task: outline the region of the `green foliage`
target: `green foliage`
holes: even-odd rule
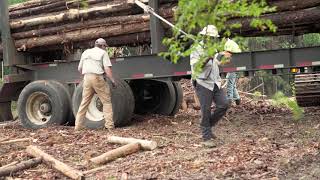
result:
[[[303,108],[299,107],[296,101],[287,97],[281,92],[279,90],[273,97],[273,99],[274,105],[279,106],[284,106],[290,109],[293,114],[293,116],[294,120],[298,120],[302,118],[304,113],[304,112]]]
[[[318,33],[313,33],[311,34],[307,34],[303,35],[303,42],[305,46],[319,46],[320,44],[320,34]]]
[[[87,9],[89,6],[88,0],[78,0],[80,4],[80,7],[84,9]]]
[[[296,47],[296,44],[294,43],[286,42],[282,42],[280,45],[280,47],[285,49],[294,48]]]
[[[21,3],[26,1],[28,0],[9,0],[9,5]]]
[[[258,91],[255,91],[253,94],[253,98],[254,100],[258,100],[262,95],[262,93]]]
[[[227,23],[227,20],[236,17],[251,17],[252,19],[251,25],[263,31],[268,30],[274,32],[276,28],[269,19],[259,19],[259,16],[264,13],[275,11],[275,8],[269,8],[264,0],[255,0],[251,1],[245,0],[234,1],[226,0],[210,0],[206,1],[192,0],[180,0],[178,4],[178,8],[175,15],[176,27],[179,28],[173,30],[173,37],[164,39],[163,43],[168,46],[168,52],[162,53],[161,55],[175,63],[182,57],[187,57],[197,48],[202,46],[204,50],[203,57],[201,57],[195,71],[197,72],[201,69],[201,65],[208,57],[213,57],[216,52],[222,51],[225,40],[224,39],[220,40],[214,39],[200,35],[197,33],[204,27],[210,24],[215,25],[220,33],[220,36],[225,37],[231,36],[231,30],[241,27],[241,24],[235,24]],[[185,48],[191,38],[193,41],[193,45],[189,48]],[[178,29],[183,29],[188,35],[182,35],[179,31]],[[189,35],[192,33],[196,35]]]

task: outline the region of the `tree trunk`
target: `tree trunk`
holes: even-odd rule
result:
[[[81,19],[85,18],[84,19],[93,14],[99,13],[104,14],[109,14],[115,12],[130,10],[131,9],[133,4],[131,0],[130,0],[123,1],[112,1],[114,2],[104,6],[99,6],[86,9],[79,10],[77,9],[71,9],[67,11],[58,13],[53,13],[49,15],[39,16],[33,17],[31,16],[24,19],[16,20],[11,21],[10,24],[11,29],[15,29],[24,27],[28,26],[28,27],[42,24],[57,23],[70,20]]]
[[[132,143],[128,144],[116,149],[112,150],[101,155],[90,159],[89,162],[92,163],[96,164],[96,165],[100,164],[104,164],[108,162],[112,161],[118,158],[126,156],[139,151],[141,149],[141,145],[137,142],[136,143]]]
[[[28,146],[26,150],[28,154],[29,154],[34,157],[41,158],[42,158],[44,163],[45,163],[49,166],[54,168],[62,173],[68,177],[74,179],[84,179],[84,176],[81,171],[79,171],[71,167],[56,159],[50,155],[44,152],[40,149],[38,147],[34,146],[30,145],[32,146]]]
[[[89,20],[81,22],[61,25],[62,26],[57,26],[53,27],[36,29],[28,31],[23,32],[13,33],[12,36],[15,40],[20,39],[50,35],[58,34],[64,32],[66,32],[79,29],[96,27],[99,26],[104,26],[116,24],[127,24],[137,22],[145,21],[149,21],[150,17],[150,16],[146,14],[142,14],[140,15],[136,15],[122,16],[105,18],[94,20]],[[161,8],[160,11],[160,15],[164,17],[165,18],[172,17],[173,13],[172,8]]]
[[[151,40],[150,33],[149,31],[143,31],[145,32],[133,33],[129,34],[110,37],[109,37],[105,39],[107,42],[108,46],[112,47],[129,46],[134,46],[132,47],[138,46],[144,44],[150,44]],[[66,50],[72,52],[73,49],[86,49],[94,46],[94,41],[97,39],[95,38],[91,39],[89,39],[84,41],[74,42],[67,42],[63,44],[57,44],[49,46],[42,46],[42,48],[36,48],[30,49],[27,51],[31,53],[34,52],[40,52],[47,51],[52,50],[50,51],[59,50]],[[0,44],[0,59],[2,54],[3,50],[2,46]],[[1,124],[0,127],[2,126]]]
[[[150,30],[149,29],[149,23],[147,22],[142,22],[138,24],[137,23],[133,24],[117,25],[109,26],[105,26],[94,28],[86,29],[82,29],[58,35],[46,36],[37,38],[23,39],[16,41],[16,45],[19,47],[22,47],[26,49],[51,45],[68,43],[69,42],[76,42],[88,40],[93,39],[95,39],[99,37],[109,37],[127,34],[141,32]]]
[[[140,143],[142,148],[142,149],[147,150],[153,150],[157,147],[157,143],[153,141],[144,140],[140,139],[130,138],[126,138],[114,136],[109,136],[107,141],[111,143],[123,144]]]
[[[286,11],[292,11],[302,9],[319,6],[320,5],[320,1],[318,0],[302,0],[304,1],[298,0],[282,0],[280,1],[272,1],[268,2],[268,5],[272,7],[273,6],[277,7],[276,10],[277,12]]]
[[[42,162],[42,158],[33,158],[35,159],[26,160],[28,161],[23,161],[17,164],[3,167],[0,167],[0,177],[5,176],[7,176],[19,171],[27,169],[35,166],[41,163]]]
[[[295,29],[295,27],[304,26],[309,27],[306,25],[312,25],[316,26],[317,25],[313,23],[320,21],[320,9],[318,8],[308,8],[310,9],[305,9],[297,11],[282,12],[280,13],[269,14],[261,16],[261,18],[268,19],[269,19],[277,26],[280,31],[284,29],[288,28],[291,29],[293,33]],[[233,31],[241,35],[248,35],[252,34],[248,31],[253,31],[257,32],[259,30],[254,30],[250,25],[252,18],[238,18],[227,21],[227,24],[241,23],[242,27]],[[261,33],[265,33],[268,31],[265,31]]]
[[[16,10],[31,8],[39,6],[41,6],[54,3],[58,1],[64,1],[62,0],[30,0],[25,2],[12,5],[9,6],[9,12],[14,11],[18,11]]]
[[[11,11],[10,10],[9,15],[10,19],[19,18],[27,16],[35,15],[43,13],[48,13],[52,12],[65,11],[70,9],[73,8],[82,9],[81,4],[79,0],[74,1],[66,0],[59,1],[30,8],[24,8],[19,10]],[[89,0],[87,2],[89,6],[95,4],[108,2],[107,1],[107,0]],[[112,0],[108,0],[108,1],[113,1]]]

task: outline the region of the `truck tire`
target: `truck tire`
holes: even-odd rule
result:
[[[71,93],[68,88],[68,85],[64,83],[61,83],[57,81],[52,81],[48,82],[51,83],[55,85],[58,89],[59,91],[63,91],[65,93],[61,94],[65,97],[62,97],[67,101],[68,107],[68,114],[66,118],[66,125],[74,125],[75,121],[75,118],[72,111],[72,97]]]
[[[123,89],[122,93],[126,96],[125,99],[126,99],[124,107],[124,121],[123,119],[124,125],[128,125],[132,122],[131,121],[133,114],[135,106],[134,97],[133,93],[130,87],[126,81],[120,81],[123,85]]]
[[[52,81],[44,81],[35,81],[27,85],[22,91],[19,96],[18,101],[17,108],[19,117],[24,127],[33,129],[37,129],[49,126],[54,124],[57,125],[61,125],[65,123],[68,113],[70,110],[70,105],[68,101],[68,95],[66,91],[64,91],[63,85],[60,83]]]
[[[111,97],[113,113],[113,118],[115,126],[118,127],[127,125],[130,121],[133,113],[128,112],[128,98],[127,94],[128,90],[125,87],[123,80],[116,79],[117,84],[117,88],[111,88]],[[88,111],[86,115],[84,120],[84,124],[87,128],[92,129],[99,129],[104,128],[105,121],[102,110],[102,105],[97,95],[95,94],[89,106]],[[74,92],[72,99],[73,111],[75,117],[77,113],[82,100],[83,83],[80,83],[76,88]],[[107,81],[109,87],[112,87],[110,81]]]
[[[176,97],[176,102],[173,110],[170,115],[173,116],[178,112],[181,107],[183,100],[183,90],[181,86],[180,82],[173,82],[173,85],[175,89]]]
[[[135,99],[135,113],[139,114],[154,113],[164,115],[170,115],[172,112],[176,103],[176,95],[174,87],[171,81],[146,80],[135,80],[130,82],[130,85],[133,91]]]

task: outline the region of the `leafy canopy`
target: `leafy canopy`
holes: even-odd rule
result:
[[[226,38],[218,39],[220,40],[210,38],[206,36],[199,35],[198,32],[202,30],[202,28],[210,24],[215,25],[220,33],[220,36],[225,37],[235,36],[231,31],[243,26],[239,23],[228,23],[228,20],[241,17],[241,18],[248,17],[251,21],[250,25],[263,31],[268,30],[275,32],[277,27],[268,19],[262,19],[258,17],[262,14],[274,11],[276,8],[268,7],[265,0],[179,0],[178,7],[175,13],[175,21],[177,29],[173,29],[173,36],[169,38],[164,38],[163,43],[168,47],[168,51],[160,54],[166,58],[170,58],[172,62],[176,63],[182,57],[188,57],[200,44],[204,49],[204,54],[196,66],[196,72],[200,72],[204,60],[209,57],[213,57],[215,53],[223,50],[224,43],[226,42]],[[187,47],[191,39],[193,42],[190,48]],[[185,31],[188,35],[182,34],[178,29]]]

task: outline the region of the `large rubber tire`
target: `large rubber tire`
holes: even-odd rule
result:
[[[132,108],[135,106],[129,107],[133,98],[132,92],[130,93],[131,89],[128,89],[128,85],[122,80],[117,79],[117,88],[111,88],[111,97],[113,113],[113,118],[115,126],[118,127],[124,126],[129,124],[132,117],[133,112]],[[103,116],[102,107],[98,108],[97,106],[99,103],[98,96],[94,94],[94,97],[89,108],[84,120],[84,125],[88,128],[93,129],[97,129],[104,128],[105,120]],[[82,100],[82,96],[83,86],[81,82],[76,88],[73,95],[72,99],[73,111],[75,117],[77,113]],[[110,81],[107,81],[109,87],[112,87]]]
[[[175,89],[176,97],[176,102],[173,110],[170,115],[173,116],[178,112],[182,105],[183,99],[183,90],[181,86],[180,82],[175,82],[177,81],[173,82],[173,85]]]
[[[67,84],[58,82],[59,81],[51,81],[48,83],[52,83],[53,84],[57,87],[59,91],[63,91],[64,93],[61,94],[66,101],[67,101],[68,107],[68,114],[66,118],[66,125],[74,125],[75,121],[75,118],[73,114],[72,107],[72,96]]]
[[[144,80],[135,80],[130,82],[130,85],[133,91],[135,99],[135,113],[139,114],[154,113],[164,115],[170,115],[172,112],[175,106],[176,102],[176,95],[174,87],[171,81]]]
[[[118,81],[123,85],[122,94],[126,96],[124,97],[126,100],[124,106],[124,111],[123,109],[124,114],[123,121],[122,119],[123,125],[128,125],[132,122],[131,121],[134,111],[135,105],[133,92],[132,91],[130,87],[126,81]]]
[[[37,129],[49,126],[54,124],[57,125],[61,125],[65,123],[67,119],[68,113],[70,110],[70,104],[68,100],[68,95],[66,91],[64,91],[64,86],[60,83],[53,81],[48,81],[45,80],[41,81],[35,81],[27,85],[22,91],[19,96],[17,105],[18,113],[20,119],[24,127],[33,129]],[[41,111],[43,107],[45,112]]]

